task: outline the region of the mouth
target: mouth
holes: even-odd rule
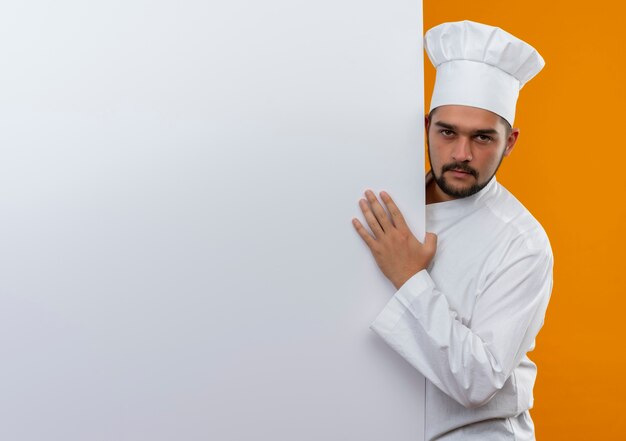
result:
[[[460,178],[465,178],[469,176],[473,176],[473,173],[464,170],[458,169],[451,169],[447,171],[451,173],[453,177]]]
[[[451,163],[453,164],[448,164],[442,167],[442,174],[446,172],[450,172],[451,176],[455,178],[464,179],[470,176],[477,178],[477,172],[470,167],[463,164],[455,163],[457,164]]]

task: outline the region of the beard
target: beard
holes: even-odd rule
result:
[[[454,198],[463,198],[471,196],[477,193],[489,184],[495,175],[504,157],[504,150],[497,165],[497,166],[492,175],[482,183],[479,182],[479,173],[465,162],[461,162],[457,161],[443,165],[441,168],[441,172],[438,176],[434,168],[429,153],[429,160],[433,177],[439,188],[446,194]],[[459,170],[472,175],[476,181],[473,185],[465,188],[456,188],[451,186],[446,180],[443,173],[450,170]],[[427,146],[430,150],[430,145]]]

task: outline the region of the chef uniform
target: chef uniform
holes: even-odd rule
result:
[[[482,189],[472,196],[426,205],[426,230],[438,235],[437,252],[430,266],[414,275],[401,286],[372,324],[370,328],[426,377],[425,416],[425,440],[499,440],[534,440],[534,427],[529,412],[533,404],[532,391],[536,376],[536,366],[526,355],[535,347],[535,338],[543,324],[552,286],[553,256],[547,235],[539,223],[519,201],[494,178]],[[425,37],[425,49],[438,72],[430,110],[445,104],[466,105],[490,110],[513,123],[516,102],[520,88],[544,66],[543,59],[531,46],[498,28],[468,21],[442,24],[428,31]]]

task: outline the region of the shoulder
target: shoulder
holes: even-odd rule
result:
[[[480,279],[481,293],[499,280],[504,280],[511,285],[518,285],[529,284],[536,286],[531,291],[549,295],[551,288],[554,260],[549,238],[541,224],[520,201],[499,183],[493,195],[485,204],[484,210],[487,216],[493,218],[492,222],[500,226],[495,234],[491,236],[490,247],[491,251],[486,259]]]
[[[485,207],[489,214],[497,219],[503,226],[503,231],[510,241],[514,241],[528,250],[541,251],[552,255],[549,238],[543,227],[540,223],[520,201],[500,183],[496,183],[493,196],[485,202]]]

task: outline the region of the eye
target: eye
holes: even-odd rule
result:
[[[478,134],[475,138],[479,141],[485,143],[489,142],[493,140],[493,138],[487,135],[482,134]]]
[[[452,137],[454,134],[453,130],[443,129],[439,132],[445,137]]]

